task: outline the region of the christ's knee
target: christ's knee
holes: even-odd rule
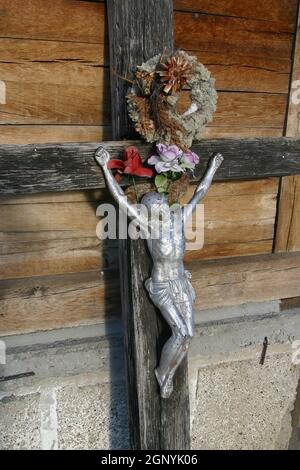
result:
[[[190,329],[186,327],[184,330],[180,330],[178,333],[179,339],[182,349],[187,350],[189,350],[188,349],[193,337],[193,332],[189,330]]]

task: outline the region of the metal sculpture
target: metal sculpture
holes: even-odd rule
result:
[[[178,209],[178,205],[173,209],[168,206],[166,196],[157,192],[148,193],[142,197],[141,205],[147,209],[147,217],[136,205],[129,203],[123,190],[113,176],[107,165],[110,159],[110,154],[101,146],[96,153],[96,160],[103,170],[108,187],[113,197],[122,210],[126,211],[129,217],[137,222],[145,234],[149,251],[153,260],[153,266],[151,277],[145,281],[145,286],[151,299],[171,328],[172,334],[163,347],[159,366],[155,370],[156,377],[159,384],[162,398],[168,398],[172,394],[174,374],[185,356],[194,333],[194,320],[193,305],[195,298],[195,293],[190,281],[191,274],[185,270],[183,260],[185,252],[185,242],[184,229],[187,221],[199,202],[203,199],[212,183],[213,178],[223,159],[222,154],[217,154],[211,159],[206,173],[198,185],[192,198],[185,207]],[[161,223],[167,216],[169,223],[166,230],[166,223]]]

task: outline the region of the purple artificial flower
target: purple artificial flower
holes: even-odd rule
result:
[[[167,146],[163,144],[157,144],[158,157],[156,154],[148,159],[148,164],[155,165],[155,168],[158,174],[159,173],[170,171],[177,172],[182,172],[184,171],[179,164],[179,159],[182,157],[183,153],[176,145]]]
[[[199,156],[195,153],[191,151],[187,151],[189,152],[184,153],[180,161],[180,166],[181,164],[182,168],[190,169],[194,169],[196,164],[200,163],[199,162]]]
[[[157,148],[160,158],[164,161],[168,162],[177,159],[181,157],[183,153],[181,149],[180,149],[175,145],[167,146],[163,144],[157,144]]]

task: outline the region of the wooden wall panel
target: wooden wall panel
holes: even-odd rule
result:
[[[256,19],[276,23],[278,28],[282,31],[286,31],[293,32],[295,23],[297,4],[297,0],[267,0],[263,1],[251,0],[238,1],[234,0],[174,0],[174,8],[177,10],[204,13],[212,15],[221,15],[233,17],[239,17],[245,19]]]
[[[204,229],[204,246],[202,250],[191,250],[186,253],[186,261],[202,259],[229,257],[272,252],[278,188],[278,178],[272,178],[263,180],[214,184],[204,201],[204,214],[205,218]],[[192,195],[194,188],[190,188],[188,194],[184,197],[183,202],[188,202]]]
[[[196,14],[181,12],[175,12],[174,17],[174,23],[176,46],[191,51],[206,51],[227,53],[229,56],[240,55],[276,58],[277,59],[286,59],[288,58],[292,48],[293,35],[289,32],[280,31],[276,24],[271,22],[228,17],[216,15],[214,16],[210,15]]]
[[[256,257],[249,257],[225,260],[209,261],[201,263],[192,263],[189,267],[193,275],[193,284],[199,294],[196,299],[196,308],[200,309],[220,307],[251,302],[256,302],[300,296],[300,253],[297,254],[273,255],[267,255]]]
[[[282,178],[278,210],[278,217],[275,244],[275,252],[294,251],[300,251],[300,176],[289,176]],[[297,32],[295,40],[293,70],[291,84],[289,107],[287,117],[286,136],[291,137],[300,137],[300,9],[298,15],[298,19]]]
[[[94,125],[110,124],[110,98],[108,90],[108,71],[102,67],[95,67],[78,63],[59,64],[54,62],[46,63],[31,63],[22,64],[1,64],[1,79],[6,83],[6,104],[0,105],[0,123],[7,124],[78,124]]]
[[[30,143],[109,140],[110,136],[110,104],[107,69],[108,61],[104,1],[55,0],[48,2],[41,0],[2,0],[0,7],[0,79],[6,82],[7,104],[0,104],[0,143]],[[0,330],[2,334],[98,323],[119,310],[118,272],[113,271],[116,265],[116,247],[107,243],[102,244],[95,236],[96,219],[95,214],[96,203],[107,196],[100,193],[87,192],[27,197],[0,201]],[[174,0],[176,46],[185,48],[199,58],[212,71],[219,94],[218,110],[213,121],[205,132],[205,137],[242,137],[279,136],[283,134],[291,67],[291,57],[298,0],[247,0],[240,2],[224,0]],[[188,252],[186,257],[194,276],[193,282],[198,292],[197,309],[249,302],[299,296],[300,256],[268,257],[244,256],[270,253],[272,248],[278,180],[274,178],[262,181],[215,184],[206,200],[205,246],[201,252]],[[197,260],[238,256],[233,259]]]
[[[111,140],[112,135],[110,126],[62,125],[0,125],[0,144],[23,144],[24,142],[30,144],[46,143],[89,142],[93,142]]]
[[[110,137],[110,115],[108,79],[103,66],[108,64],[104,3],[73,0],[55,0],[49,4],[38,0],[9,2],[5,0],[1,3],[0,38],[0,79],[5,81],[7,89],[7,103],[0,106],[0,142],[15,143],[57,141],[91,140]],[[175,36],[177,44],[193,51],[211,70],[216,79],[220,97],[216,117],[204,134],[211,137],[267,135],[277,136],[282,134],[291,64],[290,58],[296,9],[295,1],[269,0],[266,6],[255,0],[248,0],[240,5],[236,2],[178,1],[175,5],[175,21]],[[249,19],[245,28],[245,17]]]
[[[96,227],[100,219],[96,215],[97,205],[102,201],[109,202],[106,192],[83,192],[38,195],[29,197],[7,198],[0,200],[0,279],[60,274],[111,268],[117,266],[117,245],[115,241],[99,241],[96,236]],[[264,180],[214,184],[205,201],[205,244],[203,250],[189,251],[186,256],[187,260],[266,253],[270,253],[272,249],[278,182],[277,177]],[[185,200],[190,198],[193,191],[192,186]]]
[[[219,91],[218,110],[212,123],[213,131],[222,132],[221,126],[231,125],[230,136],[253,135],[257,128],[257,136],[260,136],[260,128],[272,135],[283,134],[285,113],[287,104],[291,66],[291,56],[293,44],[297,6],[296,0],[288,1],[270,0],[264,3],[253,0],[238,2],[197,0],[175,0],[174,5],[175,10],[174,21],[175,42],[176,47],[188,50],[209,68],[216,79],[216,86]],[[267,116],[269,109],[272,115]]]
[[[119,313],[119,292],[118,273],[107,273],[100,277],[99,271],[84,273],[59,276],[46,276],[15,280],[0,281],[0,331],[4,334],[11,334],[53,329],[62,327],[95,324],[114,317],[114,313]],[[248,302],[270,300],[281,298],[292,298],[300,295],[300,254],[295,254],[254,256],[242,258],[189,263],[187,267],[192,273],[194,286],[197,294],[196,305],[196,310],[242,304]]]
[[[108,314],[112,318],[114,314],[120,312],[119,285],[118,273],[106,273],[101,276],[97,270],[93,272],[82,273],[59,276],[49,276],[37,277],[15,280],[0,281],[0,331],[1,335],[53,329],[70,326],[88,325],[103,322]]]
[[[91,43],[104,43],[105,35],[105,7],[103,3],[84,2],[76,0],[53,0],[50,2],[43,0],[14,0],[13,2],[9,0],[1,0],[0,31],[0,37],[17,38],[40,39],[51,41],[55,40]]]

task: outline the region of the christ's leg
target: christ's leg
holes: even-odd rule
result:
[[[167,398],[171,395],[173,388],[173,378],[176,371],[186,354],[188,349],[189,344],[193,334],[193,328],[189,321],[190,314],[189,316],[190,309],[192,315],[192,307],[187,302],[177,305],[174,304],[171,300],[159,309],[172,330],[172,335],[166,343],[163,348],[161,356],[161,360],[159,366],[155,371],[157,379],[161,387],[161,394],[163,398]]]

